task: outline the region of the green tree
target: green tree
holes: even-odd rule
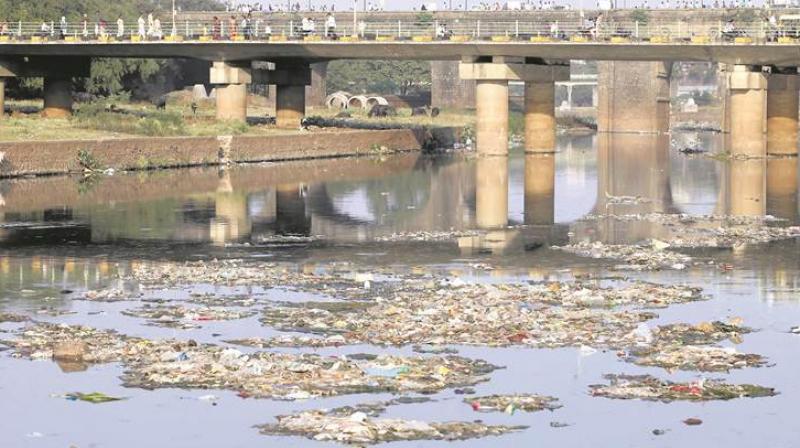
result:
[[[406,95],[421,92],[430,88],[431,80],[430,64],[422,61],[378,61],[334,61],[329,65],[327,83],[329,91],[343,91]]]

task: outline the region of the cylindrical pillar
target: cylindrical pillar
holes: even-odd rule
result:
[[[278,128],[295,129],[299,129],[305,115],[306,87],[302,85],[278,85],[276,90],[276,124]]]
[[[502,80],[478,80],[476,90],[476,129],[477,149],[478,155],[508,155],[508,134],[509,110],[508,81]]]
[[[508,222],[508,157],[481,157],[476,160],[476,225],[482,229],[494,229],[506,227]]]
[[[729,86],[730,90],[729,104],[731,144],[731,151],[734,156],[747,158],[762,157],[766,156],[766,97],[767,79],[765,74],[759,71],[749,71],[747,67],[736,66],[730,76]]]
[[[556,147],[555,89],[555,82],[526,82],[525,87],[525,151],[532,153],[547,153],[554,152]]]
[[[798,109],[800,105],[798,90],[798,74],[771,74],[768,80],[767,103],[767,153],[778,155],[797,155],[798,123]]]
[[[2,120],[5,116],[5,78],[0,78],[0,120]]]
[[[59,79],[55,78],[45,77],[44,82],[44,107],[42,112],[42,116],[48,118],[64,118],[69,117],[72,113],[72,108],[73,102],[71,89],[72,85],[71,80]]]
[[[767,199],[767,213],[778,218],[785,219],[794,224],[798,217],[798,159],[793,157],[782,157],[780,158],[772,158],[767,160],[767,185],[766,189]]]
[[[524,204],[524,223],[532,225],[550,225],[554,223],[555,163],[555,154],[525,154]]]
[[[730,214],[734,216],[763,216],[766,212],[766,160],[731,160],[730,165],[729,189],[730,199]]]
[[[218,85],[216,88],[216,116],[218,120],[246,121],[247,117],[247,86],[244,84],[229,84],[227,85]]]

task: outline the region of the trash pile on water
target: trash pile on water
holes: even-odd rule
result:
[[[289,400],[344,394],[386,392],[398,393],[407,392],[432,393],[448,388],[471,386],[488,379],[487,375],[498,368],[483,361],[454,356],[438,357],[371,355],[356,355],[325,357],[313,354],[293,354],[269,352],[243,353],[237,350],[209,344],[200,344],[192,340],[152,340],[124,336],[110,330],[97,330],[86,327],[40,323],[18,331],[19,338],[3,343],[13,348],[13,356],[34,359],[65,359],[93,364],[119,362],[126,368],[122,380],[125,386],[149,389],[163,388],[224,389],[237,391],[240,396]],[[58,353],[67,346],[67,355]]]
[[[473,237],[482,235],[484,232],[473,230],[451,230],[449,231],[431,231],[409,232],[402,232],[384,236],[376,237],[374,241],[381,242],[440,242],[453,241],[463,237]]]
[[[454,441],[501,435],[513,431],[525,429],[524,426],[487,425],[480,422],[455,422],[429,423],[421,421],[378,417],[372,413],[356,411],[348,407],[330,410],[314,410],[276,417],[277,423],[260,426],[261,433],[266,435],[299,436],[318,441],[331,441],[347,444],[373,444],[396,441],[437,440]]]
[[[654,317],[652,313],[634,310],[615,310],[614,307],[629,306],[642,308],[663,307],[671,304],[702,300],[699,289],[680,286],[664,286],[641,282],[630,282],[617,287],[603,287],[593,283],[562,283],[501,285],[471,284],[445,286],[434,282],[407,281],[395,291],[391,299],[380,299],[373,302],[356,302],[359,306],[352,309],[309,306],[305,304],[289,304],[267,307],[261,319],[263,323],[284,332],[297,332],[329,337],[338,335],[337,344],[369,344],[399,346],[417,344],[458,344],[492,346],[524,345],[535,347],[558,347],[588,345],[594,347],[614,347],[641,323]]]
[[[0,323],[7,322],[18,323],[28,321],[29,317],[13,313],[5,312],[0,312]]]
[[[528,412],[535,412],[545,410],[554,410],[561,407],[557,399],[553,397],[531,394],[521,394],[517,395],[495,395],[480,397],[466,398],[462,401],[471,405],[474,411],[479,412],[504,412],[508,414],[512,414],[517,410]]]
[[[731,384],[718,380],[703,380],[686,383],[677,383],[659,379],[648,375],[607,375],[603,377],[610,383],[606,385],[590,385],[590,391],[593,396],[617,399],[636,399],[652,401],[696,401],[729,400],[739,398],[750,398],[767,397],[776,395],[775,389],[771,388],[748,384]]]
[[[727,372],[733,369],[740,369],[750,367],[760,367],[766,365],[766,361],[761,355],[742,353],[737,351],[734,347],[680,346],[674,346],[656,350],[649,350],[645,353],[638,354],[634,351],[633,363],[642,366],[654,366],[661,367],[670,371],[676,370],[714,372]]]
[[[190,308],[177,305],[154,305],[146,304],[141,307],[134,309],[122,311],[122,315],[146,319],[149,325],[171,328],[184,329],[200,328],[199,322],[235,320],[246,318],[255,315],[255,312],[244,310],[232,310],[220,307],[212,307]]]
[[[761,217],[649,213],[643,214],[608,215],[604,214],[587,215],[580,221],[587,222],[609,220],[625,222],[645,222],[663,227],[663,232],[670,235],[667,241],[652,239],[632,244],[608,244],[598,241],[580,241],[561,246],[553,247],[582,257],[623,261],[614,268],[624,270],[640,270],[685,269],[695,263],[691,257],[675,250],[700,249],[730,249],[800,237],[800,226],[780,226],[781,220],[770,216]]]

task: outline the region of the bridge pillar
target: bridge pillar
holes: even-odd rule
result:
[[[306,110],[306,86],[312,85],[312,73],[311,66],[305,61],[291,61],[284,63],[277,63],[274,71],[269,71],[270,83],[276,85],[276,124],[278,128],[293,129],[300,129]]]
[[[536,65],[528,64],[524,75],[525,87],[525,151],[535,153],[550,153],[555,151],[556,147],[555,87],[556,82],[570,80],[570,69],[568,65],[555,66],[551,65]]]
[[[210,83],[216,85],[216,119],[221,120],[247,121],[247,85],[252,82],[252,70],[249,62],[238,64],[223,62],[214,62],[210,71]]]
[[[524,223],[532,225],[550,225],[554,223],[555,164],[555,155],[542,153],[527,153],[525,157],[524,200]]]
[[[477,80],[476,85],[476,130],[477,150],[480,155],[507,155],[509,138],[508,124],[509,116],[509,93],[507,80]]]
[[[0,120],[4,119],[5,115],[5,91],[6,79],[2,77],[0,77]]]
[[[730,128],[730,139],[731,151],[734,156],[751,158],[756,157],[764,157],[766,153],[766,133],[767,101],[767,75],[761,71],[760,66],[756,71],[747,66],[737,65],[729,75],[729,91],[728,108]]]
[[[70,79],[64,79],[56,77],[44,77],[44,104],[42,116],[46,118],[62,118],[69,117],[72,113],[73,100],[72,95],[72,83]]]
[[[798,151],[798,109],[800,105],[800,98],[797,93],[800,86],[799,77],[795,68],[794,73],[773,73],[769,75],[767,94],[767,153],[777,155],[797,155]]]
[[[276,124],[278,128],[295,129],[300,129],[302,121],[305,116],[306,102],[306,86],[284,85],[278,85],[276,97]]]
[[[672,63],[665,62],[600,61],[598,65],[598,103],[597,120],[599,132],[663,133],[669,131],[670,97],[670,78]]]
[[[508,155],[508,120],[509,116],[508,93],[508,81],[513,80],[526,82],[526,150],[533,152],[553,152],[555,145],[555,125],[554,82],[569,79],[569,65],[552,65],[526,64],[523,58],[494,57],[491,62],[462,62],[460,66],[461,79],[476,80],[476,136],[478,153],[484,155]]]
[[[307,105],[311,107],[320,107],[325,106],[325,101],[327,94],[327,78],[328,62],[319,62],[310,65],[311,73],[311,81],[310,85],[306,87],[306,97]]]

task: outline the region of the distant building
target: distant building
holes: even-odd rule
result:
[[[769,0],[768,5],[773,8],[795,8],[800,7],[800,0]]]

